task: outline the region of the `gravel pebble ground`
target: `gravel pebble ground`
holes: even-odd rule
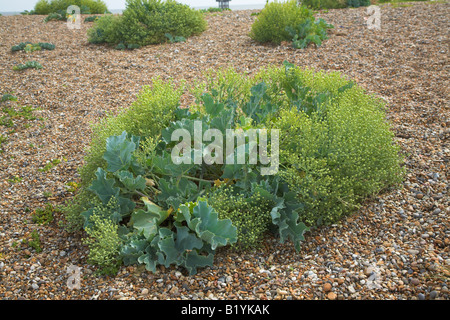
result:
[[[42,22],[43,16],[0,16],[0,93],[15,93],[18,102],[2,102],[2,108],[26,105],[39,109],[32,112],[36,119],[14,118],[12,127],[0,126],[2,140],[0,158],[0,299],[22,299],[240,299],[282,300],[307,299],[356,300],[449,299],[450,236],[449,173],[449,53],[450,7],[448,3],[413,3],[400,7],[381,6],[381,31],[366,28],[366,8],[333,10],[316,14],[335,26],[330,37],[321,47],[296,50],[284,43],[278,46],[257,44],[248,37],[255,10],[235,11],[207,15],[209,30],[182,43],[156,45],[133,51],[120,51],[87,43],[86,31],[92,24],[84,23],[80,30],[69,30],[63,22]],[[384,192],[370,199],[353,215],[336,224],[308,232],[301,251],[296,253],[291,243],[279,244],[278,239],[268,236],[262,247],[251,252],[237,253],[225,248],[217,253],[214,266],[202,269],[195,276],[187,276],[183,269],[162,267],[155,273],[147,272],[142,266],[122,267],[116,277],[96,277],[94,267],[86,263],[87,247],[82,244],[83,232],[68,233],[61,227],[63,218],[59,212],[48,226],[32,222],[33,211],[49,203],[56,206],[73,196],[68,184],[78,181],[77,169],[83,162],[84,149],[89,143],[90,123],[97,121],[107,113],[129,106],[142,86],[156,76],[176,81],[204,79],[204,70],[231,67],[251,75],[261,67],[270,64],[280,65],[284,60],[319,69],[340,71],[356,81],[368,91],[384,99],[388,107],[388,118],[405,155],[406,178],[401,188]],[[22,41],[54,43],[56,50],[12,53],[10,48]],[[40,70],[12,71],[13,66],[28,60],[38,60],[44,67]],[[81,268],[80,288],[71,290],[68,266]],[[29,241],[36,232],[40,237],[40,245]]]

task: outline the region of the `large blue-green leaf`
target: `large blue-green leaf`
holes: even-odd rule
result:
[[[104,204],[107,204],[112,196],[118,198],[120,190],[120,187],[114,187],[115,183],[115,179],[111,178],[112,179],[106,179],[106,172],[102,168],[98,168],[95,174],[97,178],[93,181],[91,185],[88,189],[96,194]]]
[[[157,260],[158,258],[157,253],[157,249],[152,245],[148,245],[146,249],[144,254],[140,256],[139,257],[137,261],[142,264],[145,264],[145,266],[147,270],[152,272],[156,272]]]
[[[164,220],[168,218],[170,214],[170,210],[164,210],[160,207],[152,202],[146,197],[141,198],[145,205],[145,209],[140,209],[132,213],[130,221],[131,225],[140,232],[142,232],[146,239],[151,240],[157,233],[158,235],[159,226]]]
[[[133,227],[143,234],[145,238],[150,240],[157,234],[158,230],[157,217],[153,214],[141,209],[132,213],[131,218],[131,222]]]
[[[183,203],[188,202],[195,201],[199,195],[199,187],[193,182],[185,178],[178,180],[172,178],[168,180],[163,178],[159,180],[159,185],[161,192],[157,197],[158,202],[161,203],[161,202],[166,203],[167,207],[172,207],[176,210]]]
[[[125,187],[126,188],[130,191],[140,190],[144,190],[146,186],[146,179],[139,175],[135,179],[132,173],[129,171],[123,170],[121,171],[115,172],[115,176],[122,182]]]
[[[175,246],[179,252],[183,252],[188,251],[195,249],[201,249],[203,246],[203,241],[197,237],[195,233],[190,232],[190,229],[185,226],[177,226],[176,229],[177,229]]]
[[[215,102],[213,96],[210,96],[212,95],[205,93],[207,94],[203,94],[201,98],[203,102],[205,109],[206,113],[212,117],[213,118],[218,116],[224,108],[224,104],[222,103]]]
[[[201,249],[203,246],[203,241],[200,239],[185,226],[176,226],[176,233],[166,228],[161,228],[159,231],[158,249],[161,251],[157,253],[158,257],[158,263],[167,267],[172,264],[182,265],[185,260],[186,254],[192,250],[197,249]]]
[[[193,212],[193,219],[186,217],[187,222],[190,229],[196,232],[198,237],[210,244],[212,249],[214,250],[218,247],[237,242],[237,228],[233,226],[231,220],[227,219],[221,220],[218,219],[218,215],[216,211],[204,201],[200,201],[197,206],[194,207]]]
[[[281,243],[283,243],[286,239],[290,238],[294,243],[295,249],[299,252],[301,243],[304,239],[304,234],[308,229],[303,222],[299,221],[299,215],[297,211],[303,206],[295,200],[295,193],[289,192],[284,194],[284,198],[277,198],[277,202],[271,212],[272,221],[278,228]]]
[[[174,233],[170,229],[166,228],[159,228],[159,236],[158,247],[160,251],[157,252],[158,259],[158,263],[167,267],[171,264],[180,262],[180,255],[184,252],[179,252],[175,245]]]
[[[140,256],[144,255],[144,251],[148,244],[147,240],[143,239],[130,239],[121,247],[120,254],[122,260],[125,265],[131,265],[137,263]]]
[[[125,131],[119,136],[112,136],[106,139],[106,151],[102,157],[107,161],[107,170],[110,172],[115,172],[119,170],[128,168],[131,163],[133,153],[136,149],[137,145],[134,141],[138,141],[137,137],[130,139],[127,138],[127,134]]]
[[[213,265],[214,254],[202,255],[200,254],[196,251],[194,250],[187,253],[184,265],[189,272],[190,275],[196,274],[198,267],[202,267],[211,266]]]

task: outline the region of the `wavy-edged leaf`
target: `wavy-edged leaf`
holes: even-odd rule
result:
[[[200,267],[212,266],[213,265],[214,255],[210,253],[211,254],[205,255],[201,255],[196,251],[191,251],[186,254],[186,257],[184,265],[187,270],[188,270],[190,275],[193,275],[197,273],[197,268]]]
[[[134,228],[143,233],[144,237],[148,240],[151,240],[158,234],[159,226],[170,215],[170,211],[163,209],[152,202],[146,197],[142,197],[141,199],[144,203],[146,207],[146,210],[142,209],[136,211],[132,213],[130,221]]]
[[[196,232],[198,237],[210,244],[212,249],[214,250],[218,247],[237,242],[237,229],[229,219],[219,220],[217,212],[204,201],[200,201],[197,206],[193,208],[193,220],[187,221],[190,229]]]
[[[137,137],[132,137],[131,141],[127,137],[126,130],[119,136],[112,136],[107,138],[106,143],[106,151],[103,156],[107,163],[107,170],[110,172],[115,172],[119,170],[128,168],[131,163],[133,153],[136,149],[137,145],[134,141],[139,141]]]
[[[273,224],[277,225],[279,233],[281,243],[283,243],[286,239],[290,238],[294,243],[295,248],[298,252],[300,249],[300,242],[304,240],[304,232],[309,230],[303,222],[299,221],[299,215],[297,211],[303,206],[295,200],[295,193],[289,192],[284,194],[284,198],[277,198],[276,204],[272,210],[271,215]]]
[[[107,204],[112,196],[118,198],[120,190],[120,187],[114,187],[115,183],[115,179],[111,178],[112,179],[106,179],[106,172],[102,168],[98,168],[95,174],[97,178],[93,181],[91,185],[88,189],[96,194],[104,204]]]
[[[120,254],[122,260],[125,265],[131,265],[137,263],[140,256],[144,255],[144,251],[148,245],[148,244],[147,240],[143,239],[133,239],[129,241],[128,241],[121,247]]]
[[[139,175],[135,179],[132,173],[129,171],[123,170],[115,173],[115,175],[123,184],[129,191],[142,190],[144,190],[146,186],[146,179]]]

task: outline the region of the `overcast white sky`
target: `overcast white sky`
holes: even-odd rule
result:
[[[27,10],[33,10],[35,3],[39,0],[0,0],[0,12],[22,11]],[[178,0],[178,2],[188,4],[191,6],[195,6],[214,7],[218,6],[215,0]],[[110,10],[119,9],[125,9],[125,0],[104,0]],[[267,1],[263,0],[231,0],[230,5],[244,5],[263,4]]]

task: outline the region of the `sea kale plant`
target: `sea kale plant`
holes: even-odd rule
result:
[[[80,173],[82,181],[77,196],[63,209],[73,230],[77,224],[87,232],[90,249],[89,260],[100,267],[102,273],[114,273],[120,265],[142,264],[150,271],[155,271],[158,265],[183,267],[192,275],[201,267],[211,266],[217,249],[230,245],[237,250],[252,250],[263,242],[267,233],[274,233],[282,243],[289,240],[299,252],[306,231],[321,225],[333,223],[355,210],[363,199],[401,181],[402,171],[398,147],[393,142],[393,135],[385,118],[383,103],[337,72],[327,73],[299,68],[285,61],[283,67],[266,67],[253,77],[247,77],[232,70],[211,72],[208,82],[177,86],[155,78],[153,85],[144,88],[133,105],[114,116],[107,117],[93,128],[92,141]],[[227,161],[219,161],[225,149],[218,139],[231,131],[236,132],[254,132],[256,140],[249,134],[239,143],[226,144]],[[188,107],[180,107],[180,97],[187,91],[197,99]],[[278,143],[279,157],[273,158]],[[264,135],[268,138],[265,148],[262,143]],[[252,159],[256,145],[258,157]],[[180,131],[195,140],[185,138]],[[275,164],[276,170],[266,170]],[[264,155],[271,159],[263,162]]]

